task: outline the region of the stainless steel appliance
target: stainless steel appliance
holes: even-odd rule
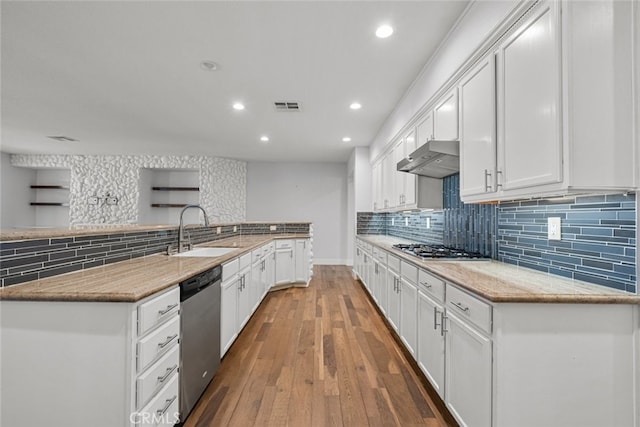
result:
[[[180,409],[180,421],[183,423],[197,402],[214,375],[220,364],[220,316],[222,267],[218,266],[212,269],[188,279],[180,284],[181,313],[180,363],[180,393],[179,397]]]
[[[437,178],[442,178],[455,173],[459,171],[459,141],[430,140],[417,149],[404,159],[397,163],[397,170],[428,177]]]
[[[471,252],[460,249],[447,247],[442,245],[429,245],[416,243],[414,244],[400,244],[392,245],[396,248],[422,259],[458,259],[485,260],[489,258],[477,252]]]

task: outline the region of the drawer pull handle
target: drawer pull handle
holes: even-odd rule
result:
[[[162,316],[166,314],[179,305],[179,303],[174,303],[176,304],[168,305],[165,309],[157,311],[159,312],[157,313]]]
[[[171,399],[167,399],[163,408],[156,411],[157,415],[160,417],[162,417],[177,398],[177,395],[174,395]]]
[[[420,282],[422,285],[428,289],[432,288],[432,285],[427,283],[428,282]]]
[[[166,373],[162,376],[157,377],[159,383],[163,383],[177,368],[177,364],[176,363],[173,367],[167,368]]]
[[[175,339],[178,337],[178,334],[175,334],[171,336],[168,336],[165,342],[157,344],[159,345],[160,349],[163,349],[165,347]]]
[[[464,306],[462,303],[451,302],[451,304],[459,309],[464,312],[468,312],[469,311],[469,307]]]

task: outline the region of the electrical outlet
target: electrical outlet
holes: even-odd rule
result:
[[[116,197],[107,197],[105,201],[106,204],[109,205],[117,205],[118,203],[118,198]]]
[[[217,227],[216,230],[216,234],[221,234],[221,227]]]
[[[237,226],[234,225],[233,230],[233,232],[236,232],[237,230]]]
[[[277,230],[277,226],[275,225],[271,225],[270,227],[270,231],[275,231]]]
[[[409,224],[409,219],[410,218],[406,217],[404,218],[405,222],[404,220],[405,223],[405,226],[408,226]]]
[[[90,197],[87,199],[87,203],[90,205],[97,205],[98,203],[98,197],[93,196],[95,197]]]
[[[548,217],[548,240],[561,240],[561,217]]]
[[[431,219],[430,217],[426,217],[426,228],[429,229],[431,228]]]
[[[395,218],[392,217],[391,225],[394,226],[395,224]]]

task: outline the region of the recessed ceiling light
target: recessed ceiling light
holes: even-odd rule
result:
[[[382,25],[377,28],[375,33],[378,38],[386,38],[392,35],[394,30],[391,26],[384,24],[386,25]]]
[[[203,60],[200,64],[200,66],[203,70],[208,71],[216,71],[218,68],[218,64],[212,61],[208,60]]]
[[[264,142],[268,142],[269,141],[269,137],[267,136],[261,136],[260,139],[260,141]]]
[[[351,138],[349,137],[343,137],[342,140],[344,142],[350,142],[351,140]]]
[[[245,108],[245,106],[241,103],[237,102],[233,104],[233,109],[238,110],[244,110]]]
[[[350,106],[351,109],[356,110],[361,109],[362,105],[361,104],[357,102],[353,102]]]

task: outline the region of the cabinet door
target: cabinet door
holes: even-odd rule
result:
[[[497,150],[496,145],[495,74],[495,56],[491,55],[483,60],[463,78],[459,86],[460,104],[460,196],[489,193],[496,191],[495,183]]]
[[[238,332],[243,328],[252,313],[253,304],[251,300],[252,296],[251,287],[251,271],[250,266],[239,272],[239,283],[238,290],[239,288],[238,299]]]
[[[491,427],[492,401],[492,343],[490,339],[478,332],[453,313],[447,310],[446,361],[445,365],[446,375],[445,403],[461,426],[486,427]]]
[[[383,313],[386,314],[387,306],[388,285],[387,283],[388,277],[388,273],[387,269],[385,265],[379,262],[378,271],[378,281],[376,289],[377,290],[376,297],[378,305]]]
[[[400,299],[400,277],[393,271],[389,270],[388,279],[388,302],[387,317],[393,328],[399,333],[400,319],[400,310],[401,306]]]
[[[404,140],[400,140],[395,146],[393,152],[395,170],[394,171],[394,189],[392,198],[393,202],[392,207],[404,206],[403,200],[404,198],[405,182],[405,176],[410,175],[404,172],[397,171],[397,163],[405,158],[405,149]]]
[[[403,342],[411,354],[415,357],[416,353],[417,333],[417,287],[408,281],[403,277],[400,281],[400,336]]]
[[[249,276],[251,280],[248,280],[247,290],[249,291],[249,298],[250,302],[251,312],[255,311],[255,310],[260,302],[264,289],[262,269],[262,258],[252,265],[250,274]]]
[[[373,210],[376,211],[380,208],[379,202],[380,184],[379,178],[380,172],[380,162],[376,162],[372,167],[372,177],[371,181],[372,185],[372,194]]]
[[[300,239],[295,241],[295,254],[294,258],[295,268],[295,282],[299,282],[304,283],[308,282],[309,278],[309,259],[308,255],[309,251],[308,245],[309,241],[306,239]]]
[[[498,163],[501,176],[497,178],[504,191],[520,188],[561,182],[562,148],[561,133],[560,72],[559,57],[560,55],[558,21],[556,10],[558,2],[546,2],[540,9],[500,46],[498,53],[498,138],[499,156]]]
[[[409,207],[416,204],[416,181],[417,177],[416,175],[402,172],[397,172],[403,176],[403,206]],[[404,149],[406,157],[416,150],[416,136],[417,132],[416,129],[412,129],[404,138],[405,147]]]
[[[276,255],[274,250],[268,254],[265,259],[266,263],[266,292],[275,284],[275,263],[276,263],[275,259]]]
[[[417,355],[418,364],[425,375],[439,395],[444,399],[445,352],[445,340],[441,330],[443,307],[432,299],[422,292],[418,292],[418,325],[420,325],[417,338],[418,342]]]
[[[396,167],[397,163],[394,163],[394,152],[390,151],[383,159],[383,180],[382,184],[383,192],[383,209],[394,207],[397,205],[394,204],[395,198],[395,183]]]
[[[236,338],[238,330],[237,324],[238,314],[238,305],[239,281],[237,275],[233,275],[229,280],[221,284],[221,342],[220,346],[221,350],[221,357],[223,356]]]
[[[433,139],[433,114],[430,110],[424,117],[420,122],[417,127],[416,142],[416,149],[421,147],[423,145],[428,141]]]
[[[294,262],[293,258],[294,254],[294,250],[292,246],[291,248],[278,249],[275,251],[276,257],[276,264],[275,283],[276,285],[285,284],[289,284],[293,282],[294,270]]]
[[[457,88],[455,88],[447,94],[438,102],[434,108],[433,117],[434,115],[434,138],[437,140],[458,140],[458,95]]]

